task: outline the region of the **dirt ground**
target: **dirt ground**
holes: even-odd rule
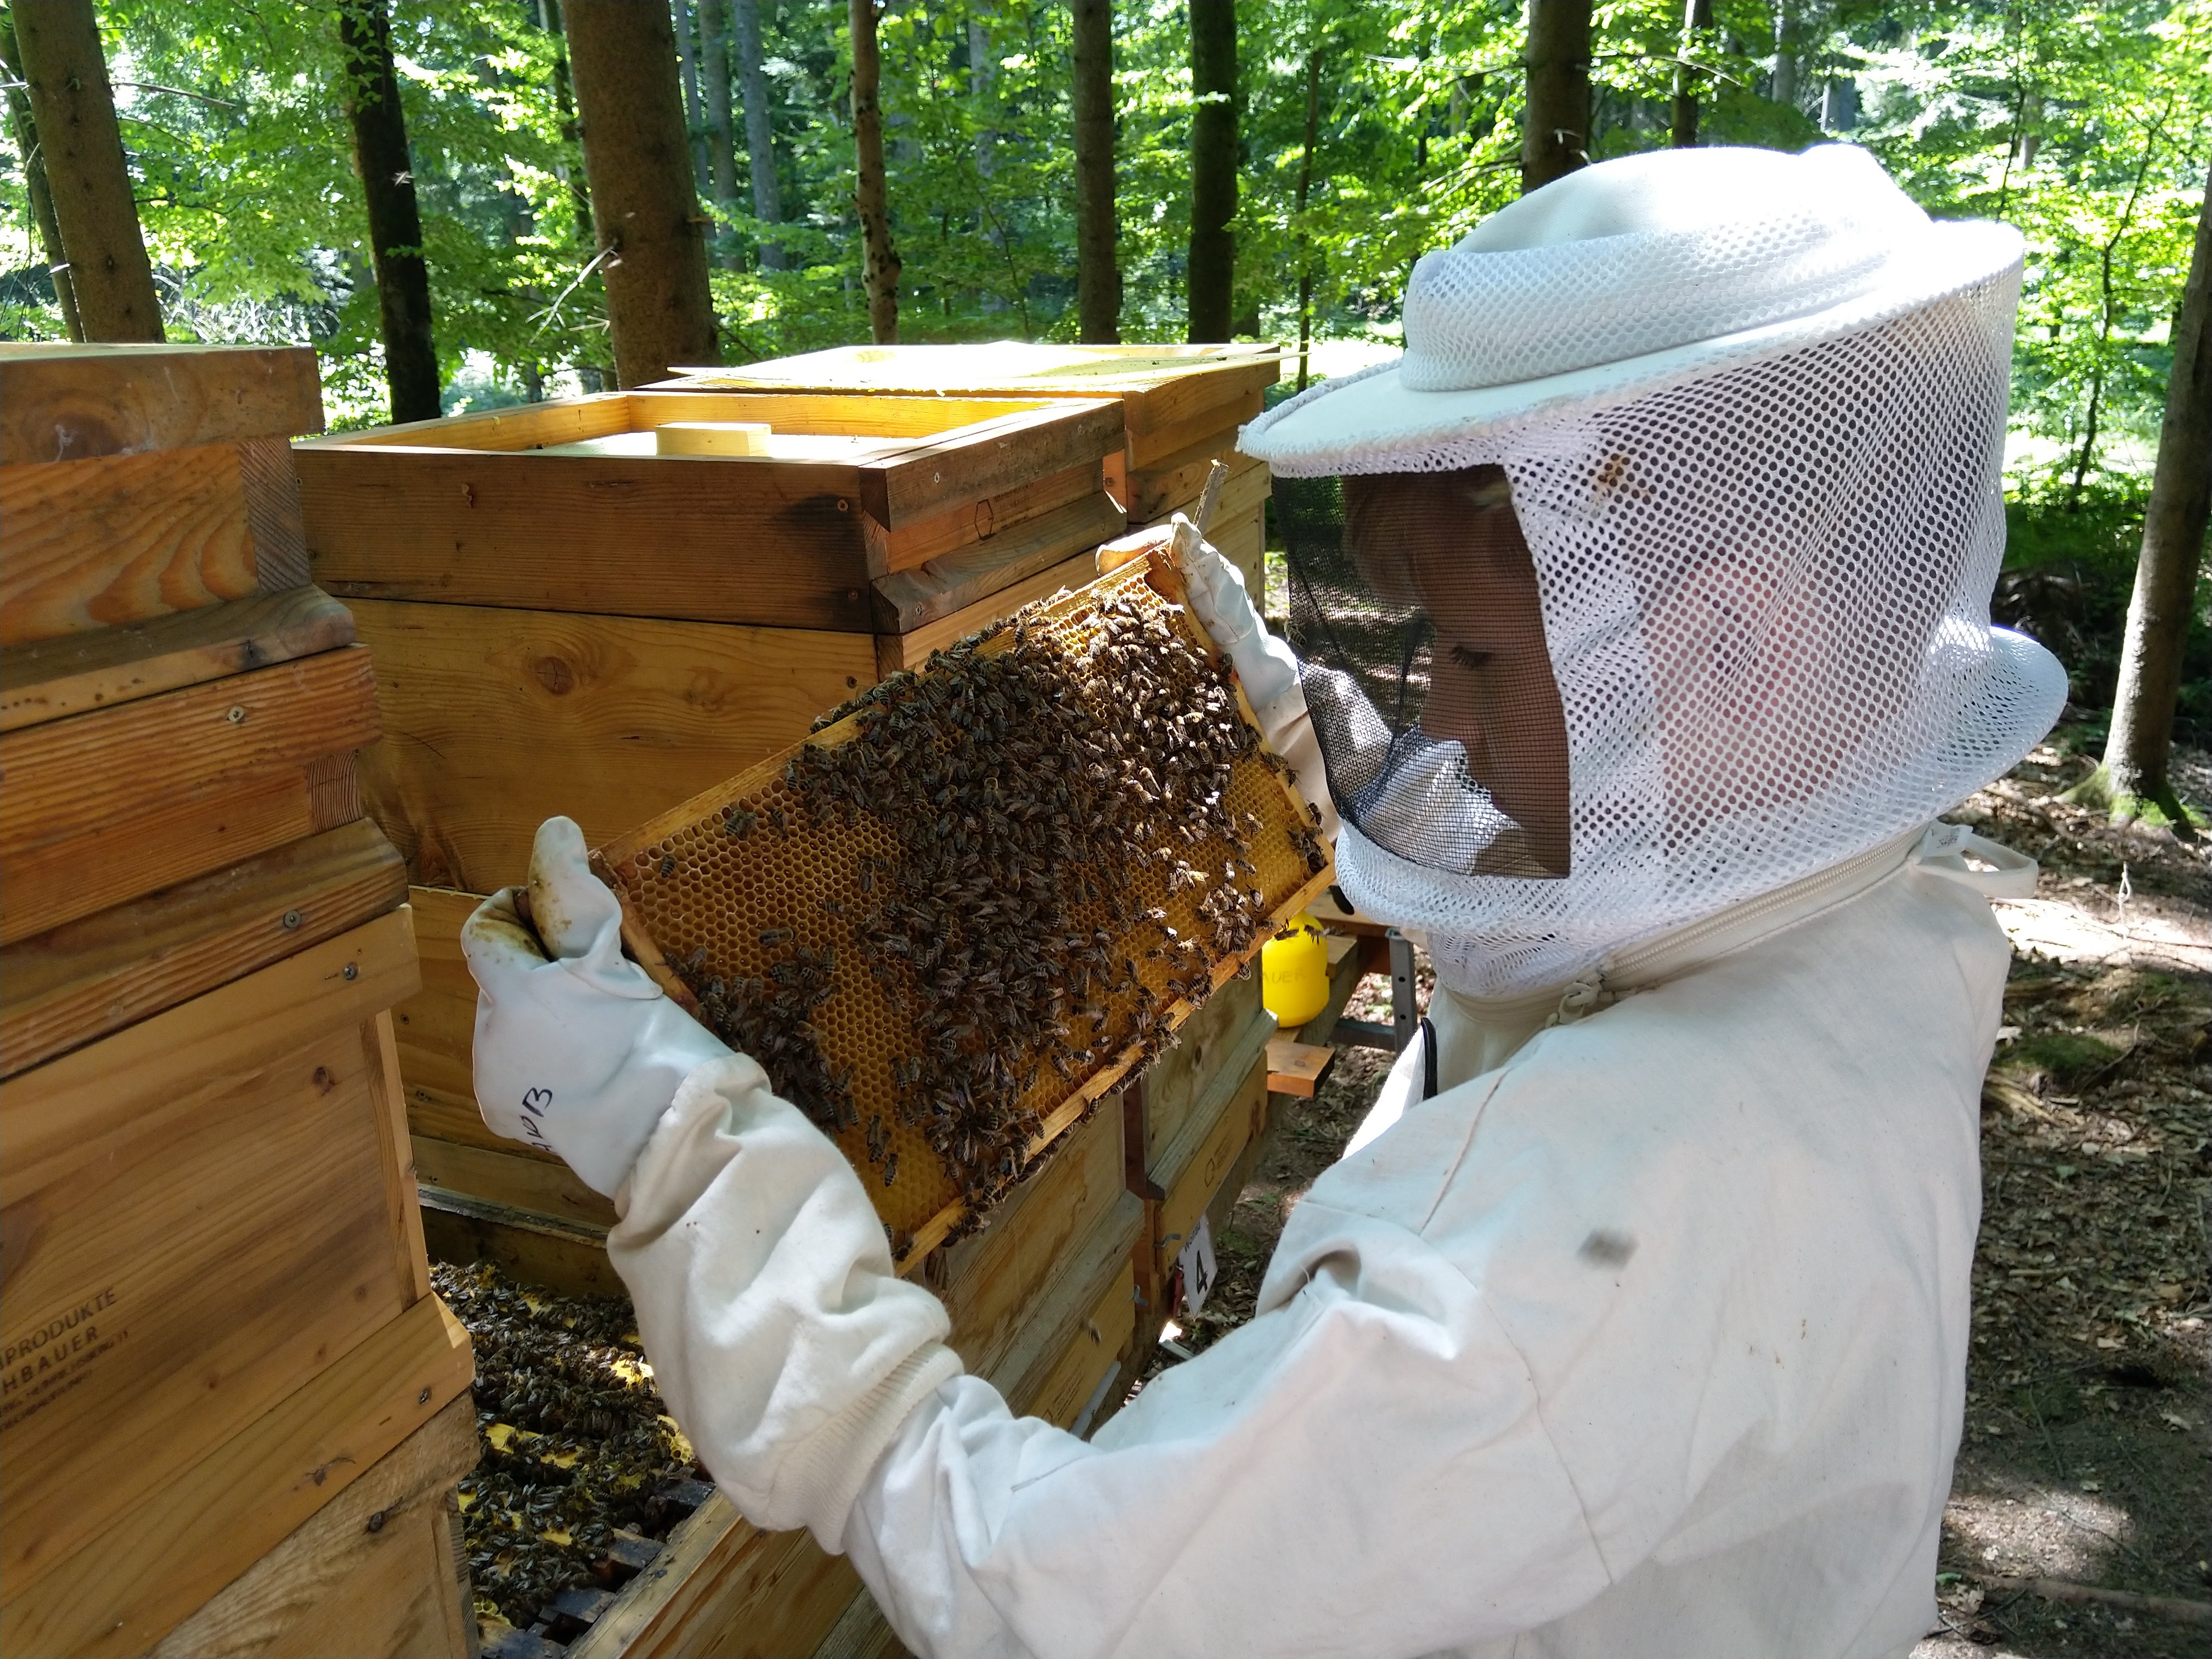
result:
[[[1997,908],[2015,949],[2002,1037],[1983,1103],[1984,1213],[1977,1259],[1967,1414],[1937,1579],[1942,1617],[1914,1659],[1993,1655],[2031,1659],[2212,1659],[2212,1626],[2146,1607],[2058,1601],[1992,1580],[2045,1579],[2178,1600],[2212,1614],[2212,839],[2185,844],[2164,833],[2118,830],[2055,799],[2090,763],[2049,746],[1950,816],[2042,861],[2036,897]],[[1373,1100],[1390,1057],[1373,1049],[1346,1049],[1313,1101],[1291,1103],[1216,1247],[1221,1275],[1210,1301],[1180,1340],[1194,1352],[1247,1319],[1284,1220],[1319,1173],[1334,1162]],[[2174,772],[2185,798],[2212,805],[2212,755],[2180,753]],[[1387,985],[1370,977],[1353,1012],[1388,1021]]]

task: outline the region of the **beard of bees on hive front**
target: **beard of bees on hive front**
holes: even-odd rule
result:
[[[652,930],[724,1039],[761,1060],[773,1083],[867,1168],[895,1245],[957,1196],[976,1223],[1018,1178],[1044,1119],[1099,1070],[1135,1050],[1139,1064],[1170,1041],[1168,1010],[1209,993],[1216,962],[1249,951],[1273,913],[1326,857],[1304,823],[1284,830],[1287,802],[1264,768],[1227,676],[1141,580],[1090,589],[1096,599],[1040,622],[1037,606],[856,698],[843,738],[795,750],[778,781],[665,843],[630,877]],[[664,898],[705,860],[715,872],[742,872],[744,930],[710,925]]]

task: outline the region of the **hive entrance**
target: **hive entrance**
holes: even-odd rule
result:
[[[1239,693],[1185,612],[1152,591],[1141,562],[981,634],[873,687],[807,741],[601,849],[594,860],[623,898],[628,937],[650,969],[830,1133],[863,1172],[898,1254],[910,1262],[958,1228],[976,1224],[1059,1133],[1074,1123],[1326,882],[1327,862],[1303,805],[1263,748]]]

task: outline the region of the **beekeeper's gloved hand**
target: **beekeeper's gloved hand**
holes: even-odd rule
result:
[[[730,1056],[732,1051],[672,1001],[620,948],[618,901],[588,868],[582,832],[573,820],[558,816],[540,825],[533,850],[528,883],[530,924],[524,923],[511,888],[488,899],[463,927],[462,947],[479,990],[474,1042],[475,1084],[481,1114],[494,1133],[552,1151],[594,1190],[612,1197],[686,1077],[702,1063]]]

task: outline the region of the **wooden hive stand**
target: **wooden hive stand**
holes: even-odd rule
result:
[[[1264,592],[1265,511],[1271,478],[1265,465],[1235,450],[1237,430],[1261,413],[1265,389],[1280,379],[1280,352],[1268,344],[1093,346],[1003,342],[980,344],[849,346],[732,368],[699,368],[659,385],[671,389],[797,393],[865,392],[945,397],[1113,398],[1121,406],[1123,440],[1106,463],[1105,488],[1124,511],[1127,529],[1147,528],[1195,505],[1214,459],[1224,461],[1231,475],[1215,509],[1209,538],[1243,573],[1257,602]]]
[[[309,586],[288,439],[322,425],[314,353],[304,348],[0,346],[0,505],[9,539],[0,607],[0,1649],[11,1653],[465,1653],[466,1601],[452,1547],[451,1489],[475,1460],[468,1339],[430,1290],[388,1011],[418,986],[403,862],[361,810],[353,756],[379,735],[374,678],[344,608]]]

